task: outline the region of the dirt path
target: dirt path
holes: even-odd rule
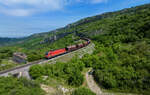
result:
[[[46,95],[54,95],[52,94],[56,93],[56,89],[53,88],[49,86],[42,84],[41,83],[41,87],[46,93]]]
[[[90,74],[89,75],[90,69],[86,74],[86,79],[88,86],[92,92],[96,93],[96,95],[136,95],[138,94],[124,93],[112,93],[102,92],[102,91],[99,86],[98,86],[94,80],[93,76]]]
[[[103,95],[101,90],[97,84],[95,82],[92,75],[89,74],[89,72],[86,73],[86,77],[87,83],[88,85],[92,92],[93,91],[95,93],[97,94],[95,95]]]
[[[92,92],[96,93],[96,95],[115,95],[117,94],[110,93],[106,93],[102,92],[102,91],[99,86],[98,86],[94,80],[93,76],[90,74],[89,75],[90,69],[86,74],[86,79],[88,86]],[[122,95],[124,94],[119,94]],[[126,95],[126,94],[125,93],[125,95]]]

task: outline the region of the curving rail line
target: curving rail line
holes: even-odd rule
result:
[[[10,69],[7,69],[8,70],[0,71],[0,75],[4,74],[18,69],[25,68],[25,67],[31,66],[31,65],[37,64],[45,61],[49,61],[52,60],[54,58],[58,57],[58,56],[61,56],[64,55],[64,54],[61,54],[61,55],[56,56],[50,59],[43,59],[36,61],[24,65],[21,65]],[[85,40],[87,41],[87,39],[84,39]],[[82,47],[83,48],[87,46]],[[69,53],[69,52],[66,53],[65,54]],[[78,48],[81,49],[81,48]],[[83,39],[83,38],[82,38]],[[89,41],[89,40],[88,40]],[[87,45],[88,46],[88,45]],[[77,49],[78,50],[78,49]],[[75,50],[76,51],[76,50]],[[72,51],[73,52],[73,51]]]
[[[45,61],[46,61],[46,59],[43,59],[33,62],[23,65],[19,66],[9,69],[2,71],[0,71],[0,75],[14,70],[26,67],[32,65]]]

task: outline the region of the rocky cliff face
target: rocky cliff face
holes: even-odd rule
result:
[[[52,36],[45,38],[42,42],[41,40],[40,44],[49,43],[53,43],[53,42],[62,38],[70,34],[76,33],[75,34],[77,33],[74,31],[72,32],[63,33],[59,34],[55,34]]]

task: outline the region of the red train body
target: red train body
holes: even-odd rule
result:
[[[87,41],[86,42],[75,45],[69,46],[65,48],[56,50],[50,51],[46,53],[45,58],[50,59],[48,58],[52,58],[65,53],[77,50],[77,49],[87,46],[89,43],[90,45],[90,40],[85,38],[82,39]]]
[[[57,56],[61,54],[63,54],[67,52],[65,48],[61,49],[55,50],[54,51],[50,51],[47,53],[46,53],[45,57],[47,58],[51,58]]]

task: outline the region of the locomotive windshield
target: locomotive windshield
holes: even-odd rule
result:
[[[48,53],[47,51],[45,55],[48,55]]]

